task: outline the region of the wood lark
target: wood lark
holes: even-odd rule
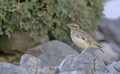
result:
[[[71,38],[74,44],[80,48],[84,48],[84,49],[80,54],[80,55],[84,54],[87,49],[90,48],[97,48],[101,50],[103,52],[104,52],[95,40],[88,34],[82,30],[80,29],[79,25],[75,24],[69,24],[67,25],[70,29],[70,32]]]

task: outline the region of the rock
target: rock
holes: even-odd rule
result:
[[[44,68],[39,68],[37,72],[34,74],[57,74],[58,70],[57,68],[49,67],[42,67]]]
[[[70,72],[66,72],[58,73],[59,74],[86,74],[86,72],[84,71],[68,71]]]
[[[44,55],[44,54],[37,57],[38,58],[39,58],[42,62],[44,66],[51,67],[57,67],[61,62],[63,58],[62,56],[62,58],[54,56]]]
[[[0,74],[33,74],[29,72],[25,69],[21,67],[8,63],[4,62],[0,62]]]
[[[14,32],[16,33],[12,33],[9,39],[7,36],[1,36],[0,39],[0,43],[1,41],[0,46],[0,51],[3,51],[4,53],[15,54],[18,52],[20,52],[24,53],[27,49],[32,47],[38,44],[39,43],[45,42],[49,40],[48,36],[46,35],[45,35],[42,37],[37,38],[37,40],[33,40],[34,36],[37,37],[35,36],[37,35],[35,31],[34,34],[31,32]],[[41,38],[43,39],[40,39]]]
[[[83,55],[71,55],[66,57],[58,67],[61,74],[62,73],[67,72],[65,74],[69,73],[69,72],[73,71],[77,72],[74,74],[78,74],[76,73],[80,74],[82,73],[83,74],[92,74],[97,71],[106,72],[107,70],[105,66],[105,65],[102,60],[98,59],[95,57],[94,57],[90,54],[87,53]]]
[[[42,63],[41,63],[40,59],[38,59],[35,57],[28,54],[24,54],[21,58],[20,62],[20,66],[28,70],[29,71],[30,71],[34,74],[36,73],[39,68],[43,67]]]
[[[108,43],[103,42],[100,44],[104,52],[105,53],[98,52],[100,51],[95,51],[95,55],[97,56],[105,62],[105,64],[109,64],[113,62],[111,61],[117,61],[119,57],[119,55],[114,51],[113,50]]]
[[[107,68],[111,73],[112,74],[120,74],[120,61],[118,62],[114,62],[111,64],[107,66]]]
[[[120,61],[118,62],[113,65],[114,69],[118,72],[120,72]]]
[[[95,74],[113,74],[111,73],[102,72],[96,71],[98,72],[92,73]]]
[[[52,67],[50,66],[54,67],[52,66],[58,66],[63,59],[68,55],[71,55],[79,53],[73,49],[68,45],[62,42],[55,40],[53,41],[51,41],[44,44],[42,44],[28,50],[26,53],[36,56],[40,59],[41,59],[41,60],[45,66]]]
[[[109,41],[108,43],[113,50],[113,51],[117,53],[117,54],[120,54],[120,46],[116,43],[112,41]],[[119,55],[119,56],[120,56],[120,55]]]
[[[20,66],[26,69],[32,73],[33,74],[56,74],[58,69],[54,67],[47,67],[43,66],[43,65],[40,59],[37,58],[28,54],[26,54],[21,57]]]
[[[105,36],[99,31],[98,31],[95,33],[95,37],[97,41],[104,41],[105,40]]]
[[[108,19],[103,17],[102,19],[101,17],[101,20],[100,25],[101,23],[100,28],[102,32],[106,37],[106,39],[115,41],[116,42],[120,45],[120,27],[119,22],[120,24],[120,19],[116,20],[110,20]],[[108,26],[108,24],[109,24],[109,25]]]

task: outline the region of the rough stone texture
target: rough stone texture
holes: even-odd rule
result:
[[[57,68],[53,67],[42,67],[44,68],[39,68],[37,72],[34,74],[57,74],[58,70]]]
[[[0,62],[0,74],[33,74],[29,72],[25,69],[21,67],[19,67],[15,65],[8,63],[4,62]]]
[[[114,62],[111,64],[107,66],[108,71],[109,70],[111,74],[120,74],[120,61],[118,62]]]
[[[41,59],[38,59],[35,57],[28,54],[26,54],[22,56],[21,59],[20,66],[26,69],[32,73],[33,74],[56,74],[57,72],[57,68],[53,67],[44,67],[41,61],[39,60]]]
[[[40,58],[39,60],[38,57],[32,56],[28,54],[23,55],[21,58],[20,67],[27,70],[28,71],[32,74],[120,74],[120,61],[118,62],[114,62],[111,64],[105,65],[103,61],[99,58],[94,55],[93,55],[89,53],[86,53],[82,55],[77,54],[75,55],[69,55],[65,57],[67,58],[64,58],[64,59],[60,64],[59,66],[49,67],[45,65],[45,62],[43,65],[43,63]],[[52,62],[55,60],[53,59],[54,60],[50,61],[48,62]],[[49,58],[48,55],[47,57]],[[52,59],[52,56],[51,57]]]
[[[113,50],[118,54],[120,54],[120,45],[116,43],[113,41],[109,41],[108,43]]]
[[[101,55],[101,53],[96,52],[97,56],[99,56],[102,60],[103,58],[103,61],[107,64],[113,63],[111,62],[114,61],[118,61],[120,59],[119,55],[120,57],[120,18],[115,20],[111,20],[106,18],[103,16],[100,21],[100,25],[98,30],[99,30],[96,35],[96,39],[99,41],[105,41],[102,43],[101,42],[102,48],[103,49],[105,53]],[[104,40],[103,40],[102,35],[104,36]],[[99,31],[100,33],[101,34],[98,33]]]
[[[120,72],[120,61],[118,62],[117,62],[113,65],[114,69],[118,72]]]
[[[98,30],[95,34],[95,37],[97,41],[102,41],[106,40],[104,35],[99,31]]]
[[[92,74],[111,74],[113,73],[109,73],[101,72],[98,71]]]
[[[52,56],[48,55],[43,55],[45,54],[38,56],[39,60],[40,58],[44,66],[51,67],[56,67],[60,64],[63,59],[63,57],[59,58],[61,57]]]
[[[16,54],[18,52],[23,52],[23,53],[29,48],[34,46],[39,43],[41,43],[47,41],[49,40],[47,39],[49,39],[47,35],[43,36],[44,37],[40,37],[38,38],[43,38],[41,39],[43,40],[39,39],[36,41],[33,40],[34,37],[32,36],[35,36],[36,33],[34,33],[31,37],[32,32],[23,32],[25,33],[21,32],[14,32],[16,33],[12,33],[10,38],[9,38],[6,36],[1,36],[0,38],[0,42],[3,42],[1,43],[0,44],[0,50],[4,52],[5,53]]]
[[[30,71],[34,74],[38,71],[39,68],[43,67],[42,63],[41,63],[40,59],[38,59],[35,57],[28,54],[26,54],[22,56],[20,62],[20,66],[28,70],[29,71]]]
[[[104,61],[100,61],[102,60],[95,58],[97,57],[94,57],[90,54],[86,53],[85,55],[71,55],[66,57],[59,66],[58,68],[59,68],[60,73],[73,71],[77,71],[79,73],[83,72],[85,74],[92,74],[97,71],[99,71],[106,72],[107,70],[104,63],[102,62]]]
[[[40,59],[41,59],[41,60],[44,65],[49,67],[54,66],[58,66],[63,59],[68,55],[71,55],[79,53],[73,49],[68,45],[62,42],[55,40],[53,41],[51,41],[41,45],[39,45],[33,48],[29,49],[26,53],[36,56]]]
[[[59,74],[86,74],[86,72],[84,71],[68,71],[70,72],[66,72],[58,73]]]
[[[97,56],[105,62],[105,64],[109,64],[113,62],[111,61],[117,61],[119,58],[119,54],[114,51],[113,50],[108,43],[103,42],[100,44],[104,52],[105,53],[98,52],[100,51],[95,51],[95,55]]]
[[[106,37],[106,38],[110,40],[114,40],[116,42],[120,44],[120,27],[119,22],[120,24],[120,19],[116,20],[111,20],[107,19],[104,17],[102,18],[101,19],[101,23],[100,28],[103,33]]]

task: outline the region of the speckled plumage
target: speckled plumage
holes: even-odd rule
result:
[[[70,24],[68,25],[70,29],[70,32],[71,38],[74,44],[80,48],[84,48],[85,50],[85,51],[83,50],[82,54],[84,52],[87,50],[85,49],[89,48],[97,48],[101,50],[103,53],[103,51],[96,41],[88,34],[84,31],[79,28],[79,25],[75,24]]]

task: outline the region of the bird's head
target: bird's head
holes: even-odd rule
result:
[[[71,30],[75,30],[80,29],[79,25],[73,23],[71,24],[67,24],[67,25]]]

